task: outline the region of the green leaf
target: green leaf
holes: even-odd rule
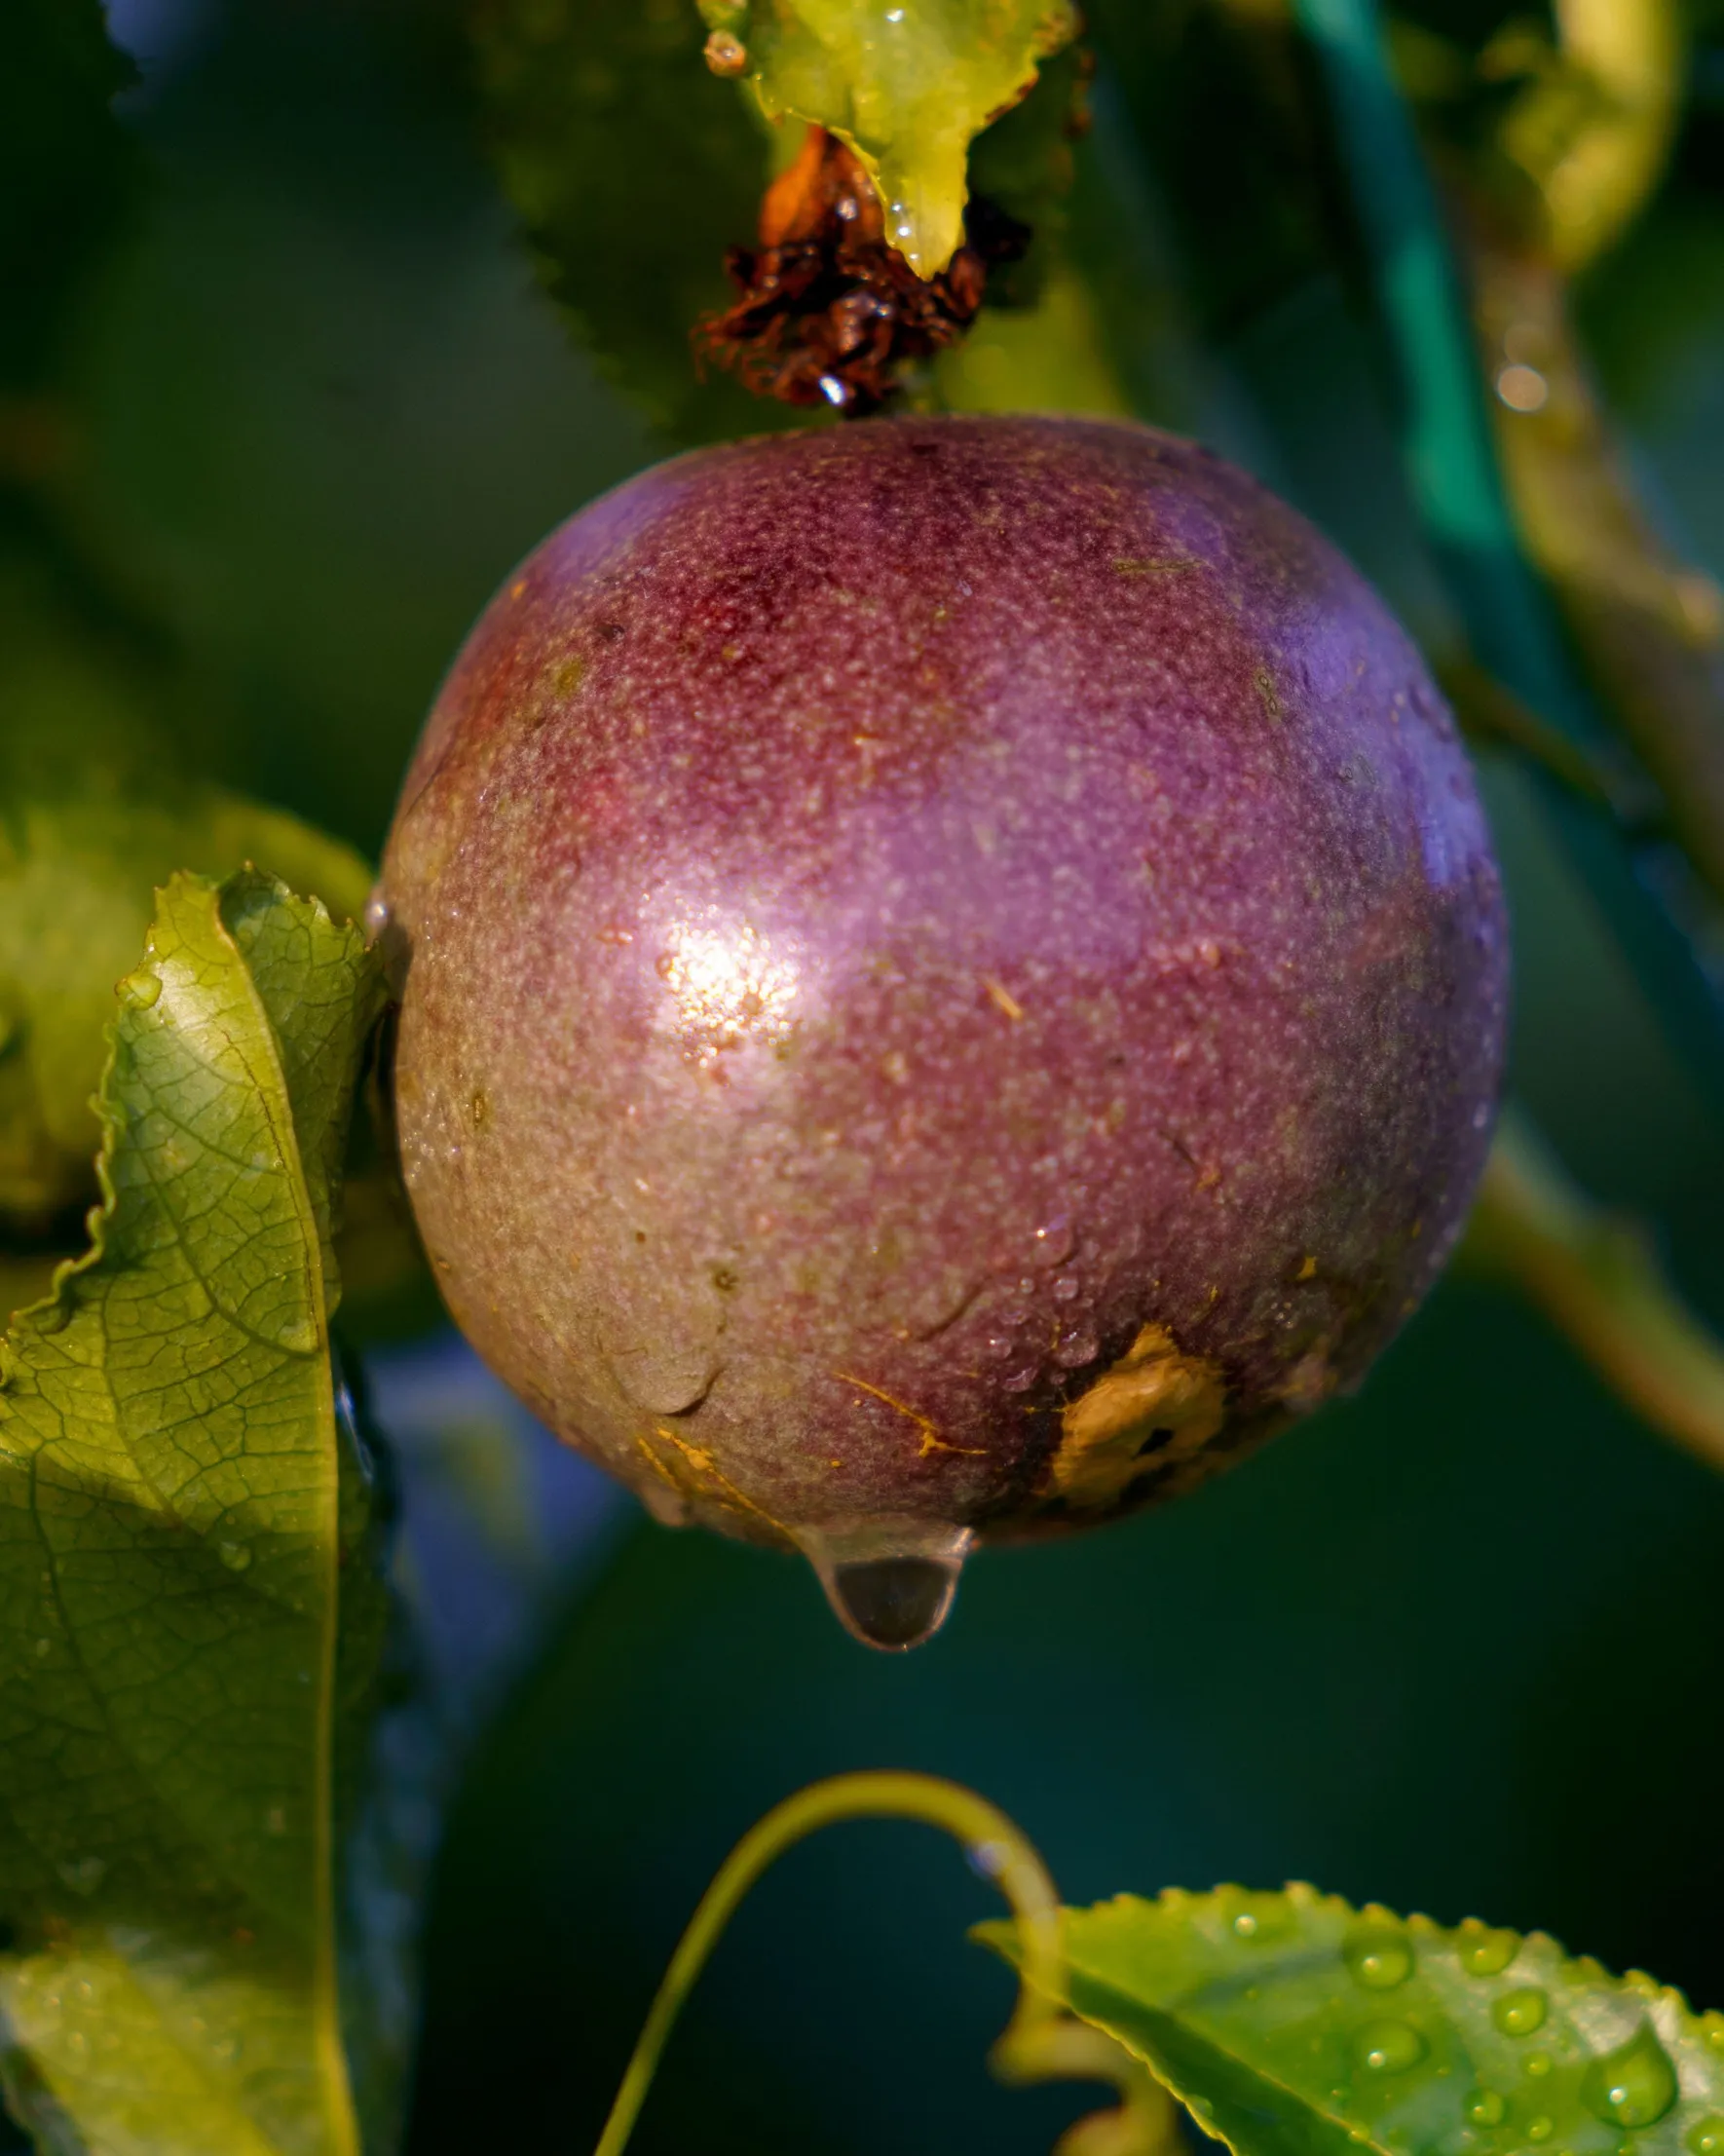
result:
[[[370,871],[353,851],[285,815],[179,775],[140,709],[135,686],[108,657],[80,644],[62,625],[7,614],[9,635],[0,668],[0,1215],[28,1223],[94,1195],[91,1165],[98,1134],[90,1102],[104,1061],[114,984],[141,948],[155,889],[180,868],[220,876],[253,862],[351,918],[363,910]]]
[[[791,119],[821,124],[847,142],[866,165],[885,205],[888,236],[920,276],[932,277],[945,267],[963,239],[969,145],[990,121],[1016,103],[1034,83],[1039,62],[1068,44],[1078,28],[1072,0],[908,0],[886,9],[877,0],[700,0],[715,36],[739,43],[746,57],[738,62],[766,119],[779,125]]]
[[[177,875],[163,893],[145,960],[124,978],[101,1102],[103,1206],[92,1216],[93,1246],[7,1337],[0,1409],[0,1975],[7,2094],[45,2150],[134,2156],[356,2156],[359,2143],[339,2022],[335,1905],[337,1753],[356,1759],[382,1629],[362,1491],[343,1470],[326,1323],[338,1292],[328,1258],[336,1168],[362,1049],[385,996],[379,965],[356,931],[258,875],[222,885]]]
[[[478,71],[489,136],[505,186],[532,244],[543,281],[610,378],[645,408],[656,425],[679,441],[711,440],[796,423],[802,415],[756,399],[725,373],[697,373],[691,337],[702,316],[723,309],[733,296],[724,268],[727,248],[753,241],[769,166],[765,142],[731,86],[712,75],[701,60],[702,26],[692,0],[482,0],[473,20]]]
[[[1692,2013],[1679,1993],[1638,1973],[1615,1979],[1593,1960],[1570,1958],[1549,1936],[1491,1929],[1472,1919],[1454,1930],[1293,1886],[1281,1893],[1169,1891],[1153,1902],[1127,1896],[1066,1915],[1069,2004],[1079,2017],[1126,2045],[1238,2156],[1518,2156],[1541,2149],[1567,2156],[1713,2156],[1724,2149],[1724,2015]],[[977,1935],[1015,1960],[1012,1926],[989,1924]]]

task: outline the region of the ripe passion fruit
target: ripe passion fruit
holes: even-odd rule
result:
[[[1093,1523],[1176,1494],[1361,1377],[1432,1282],[1459,1230],[1488,1142],[1503,1045],[1507,942],[1498,876],[1466,756],[1416,650],[1337,550],[1256,482],[1195,446],[1136,426],[1044,419],[885,420],[709,449],[646,473],[563,525],[499,592],[452,667],[411,768],[388,850],[382,898],[403,975],[396,1097],[406,1182],[451,1308],[480,1352],[554,1430],[623,1477],[657,1515],[805,1551],[846,1625],[877,1645],[908,1646],[938,1626],[963,1556],[977,1541]]]

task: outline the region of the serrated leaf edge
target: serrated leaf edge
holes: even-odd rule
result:
[[[319,1644],[317,1781],[323,1794],[314,1853],[315,1893],[329,1921],[317,1925],[314,2023],[336,2142],[330,2156],[362,2156],[352,2086],[341,2030],[335,1914],[336,1872],[333,1838],[334,1719],[339,1578],[339,1529],[335,1481],[331,1477],[324,1535],[326,1607],[331,1614]],[[278,878],[264,876],[250,863],[222,881],[181,870],[156,889],[143,961],[116,985],[116,997],[140,974],[163,986],[156,933],[165,899],[179,891],[208,896],[214,928],[243,973],[267,1046],[277,1099],[271,1110],[283,1165],[290,1171],[316,1292],[310,1299],[326,1365],[330,1350],[320,1237],[311,1199],[275,1027],[221,912],[223,894],[244,877],[266,883],[282,900],[306,907],[337,934],[343,933],[320,897],[300,898]],[[109,1048],[96,1093],[91,1100],[102,1133],[94,1163],[100,1197],[85,1216],[90,1247],[56,1267],[48,1295],[16,1314],[0,1341],[0,1391],[16,1373],[12,1330],[64,1310],[69,1321],[76,1281],[108,1256],[108,1234],[118,1204],[112,1163],[127,1116],[111,1095],[124,1013],[119,1011],[104,1031]],[[320,1436],[333,1457],[337,1437],[332,1377],[322,1412]]]

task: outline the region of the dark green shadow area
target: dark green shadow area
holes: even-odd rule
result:
[[[1190,1501],[1081,1542],[980,1558],[944,1637],[905,1660],[871,1657],[841,1635],[798,1565],[711,1540],[643,1529],[569,1622],[483,1757],[457,1822],[432,1926],[431,2007],[412,2152],[427,2156],[475,2145],[493,2099],[477,2062],[509,2061],[511,2117],[526,2144],[589,2145],[664,1957],[728,1843],[775,1799],[808,1778],[858,1765],[916,1766],[971,1781],[1018,1817],[1041,1845],[1067,1897],[1303,1876],[1357,1899],[1547,1929],[1617,1965],[1648,1965],[1705,2003],[1724,1996],[1724,1956],[1709,1916],[1724,1895],[1714,1797],[1724,1766],[1723,1484],[1632,1427],[1534,1323],[1478,1291],[1447,1287],[1368,1390]],[[792,1855],[744,1910],[680,2033],[639,2142],[643,2148],[1038,2151],[1082,2098],[993,2090],[981,2060],[1009,2004],[1005,1979],[961,1934],[991,1900],[954,1851],[910,1828],[840,1829]]]

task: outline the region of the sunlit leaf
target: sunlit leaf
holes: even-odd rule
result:
[[[354,1779],[384,1622],[383,1591],[367,1559],[368,1505],[337,1407],[326,1325],[338,1292],[329,1257],[338,1166],[359,1059],[385,991],[358,932],[256,874],[221,886],[180,875],[163,892],[146,958],[125,976],[101,1103],[103,1193],[90,1250],[7,1337],[0,1409],[0,1989],[7,2098],[48,2150],[137,2156],[356,2156],[359,2141],[338,2011],[336,1908],[338,1768]]]
[[[50,632],[10,637],[0,661],[0,1218],[39,1218],[93,1195],[90,1167],[99,1134],[90,1101],[102,1069],[115,982],[134,960],[148,924],[154,889],[179,868],[222,876],[250,861],[349,917],[362,911],[370,873],[354,851],[280,813],[179,775],[116,667],[57,624]]]
[[[963,239],[969,146],[986,125],[1014,104],[1033,84],[1039,62],[1068,43],[1078,27],[1072,0],[700,0],[715,38],[732,40],[743,56],[732,60],[768,120],[817,122],[843,137],[868,166],[886,208],[888,236],[919,274],[929,278],[945,267]]]
[[[1243,2156],[1521,2156],[1543,2148],[1566,2156],[1713,2156],[1724,2147],[1724,2015],[1692,2013],[1679,1993],[1638,1974],[1615,1979],[1593,1960],[1570,1958],[1553,1939],[1467,1923],[1453,1929],[1293,1886],[1282,1893],[1171,1891],[1153,1902],[1127,1896],[1066,1915],[1069,2005],[1144,2061],[1212,2134]],[[983,1925],[979,1935],[1012,1958],[1012,1926]]]

